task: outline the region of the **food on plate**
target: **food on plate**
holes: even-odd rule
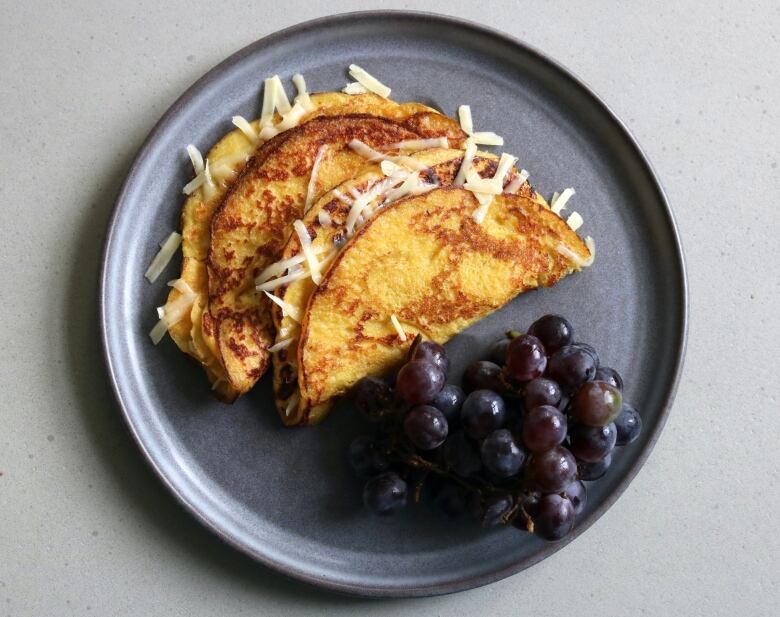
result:
[[[232,402],[240,393],[227,378],[215,338],[202,332],[202,317],[208,301],[208,281],[206,261],[211,240],[211,224],[213,216],[226,192],[256,150],[284,120],[282,113],[294,118],[301,108],[306,112],[299,116],[300,124],[317,117],[365,114],[406,122],[411,128],[422,132],[441,131],[440,115],[429,107],[416,103],[397,103],[372,93],[354,95],[332,92],[308,94],[301,76],[295,76],[299,94],[291,107],[277,76],[266,81],[266,100],[264,116],[250,123],[237,115],[232,119],[238,128],[229,132],[212,147],[205,160],[192,145],[188,149],[197,177],[184,188],[188,195],[181,214],[183,260],[180,277],[188,286],[195,298],[190,309],[166,329],[179,348],[202,364],[217,394],[223,400]],[[173,288],[169,294],[166,308],[170,309],[188,294]],[[445,132],[456,144],[462,137],[455,123],[448,121]],[[274,99],[283,101],[273,110]]]
[[[526,334],[513,331],[506,338],[502,357],[491,356],[501,363],[497,389],[476,389],[464,399],[456,384],[443,385],[433,374],[449,364],[442,347],[416,351],[427,344],[417,334],[395,379],[395,387],[375,377],[363,377],[352,390],[356,407],[377,427],[373,434],[360,435],[349,445],[349,462],[357,474],[366,481],[363,496],[368,510],[387,515],[429,495],[449,517],[468,513],[484,527],[513,526],[554,542],[569,534],[588,503],[586,481],[596,481],[608,472],[616,448],[637,439],[641,431],[641,417],[634,408],[610,396],[610,414],[604,415],[603,403],[590,394],[616,387],[596,375],[623,384],[622,377],[606,365],[571,390],[572,403],[561,393],[566,389],[550,376],[550,361],[541,375],[529,379],[528,371],[517,377],[518,350],[536,367],[536,350],[548,359],[572,346],[598,357],[591,346],[572,342],[573,326],[559,315],[546,315],[533,323]],[[401,378],[408,366],[428,363],[429,371],[415,369],[417,397],[401,391]],[[572,374],[580,374],[580,357],[563,353]],[[458,388],[461,396],[438,396],[449,388]],[[579,417],[599,418],[599,425],[585,424]],[[527,354],[529,336],[534,340],[534,354]],[[616,400],[618,415],[610,421]],[[527,342],[518,348],[516,341]]]
[[[313,292],[302,320],[297,356],[300,415],[319,417],[329,409],[335,398],[347,392],[364,374],[381,374],[399,362],[417,334],[441,344],[527,289],[551,285],[577,269],[592,256],[586,244],[560,217],[527,196],[496,194],[484,220],[478,224],[473,215],[481,206],[474,194],[465,188],[444,187],[411,197],[379,210],[345,245]],[[516,363],[511,343],[507,353],[512,355],[514,367],[525,360],[521,353]],[[390,321],[393,314],[401,324],[399,329]],[[535,364],[530,374],[537,377],[540,367]]]
[[[417,346],[419,366],[429,367],[431,357],[447,360],[440,344],[525,290],[549,284],[593,262],[595,245],[575,232],[584,222],[579,214],[562,215],[575,189],[555,193],[549,205],[528,183],[528,172],[516,166],[516,157],[477,150],[479,146],[504,145],[502,136],[476,128],[469,105],[458,107],[458,121],[419,103],[398,103],[389,99],[391,89],[358,65],[349,65],[350,82],[342,92],[309,93],[302,75],[292,77],[298,93],[291,103],[278,76],[265,79],[261,117],[253,121],[233,116],[234,129],[217,142],[204,157],[192,144],[186,148],[196,176],[186,184],[180,234],[174,231],[164,242],[145,274],[151,283],[161,275],[180,244],[183,255],[180,277],[169,282],[168,302],[157,309],[159,321],[149,335],[156,344],[167,331],[180,349],[201,363],[218,399],[229,403],[252,388],[274,358],[274,398],[282,421],[289,426],[313,424],[325,417],[335,400],[364,376],[384,373],[402,358],[418,333],[429,341]],[[447,418],[470,392],[500,389],[503,372],[525,381],[549,372],[567,398],[597,371],[599,359],[591,347],[571,343],[568,325],[552,319],[521,338],[496,344],[491,359],[509,358],[506,370],[487,360],[471,367],[464,378],[464,391],[451,389],[441,396]],[[432,378],[428,368],[417,374],[411,366],[396,387],[413,404],[420,382]],[[636,423],[627,417],[620,439],[630,440]],[[623,388],[613,374],[602,375],[608,389]],[[438,366],[443,381],[448,367]],[[603,416],[615,419],[613,407]],[[538,351],[547,343],[547,357]],[[534,396],[545,396],[544,386]]]
[[[257,278],[258,290],[273,294],[276,337],[274,344],[274,389],[277,407],[284,424],[291,425],[313,423],[322,418],[322,414],[304,414],[305,409],[297,406],[297,345],[300,333],[300,323],[296,318],[304,314],[310,297],[323,276],[319,270],[327,268],[342,246],[376,210],[389,206],[400,199],[438,187],[449,186],[455,181],[463,163],[464,151],[443,148],[430,148],[410,155],[407,162],[413,169],[406,169],[388,160],[371,165],[358,175],[324,194],[305,214],[286,244],[280,260]],[[492,178],[498,169],[499,158],[489,153],[477,153],[470,163],[472,171],[482,178]],[[517,193],[537,201],[546,208],[546,203],[525,180],[517,189]],[[521,175],[510,168],[504,181],[505,187]],[[305,252],[314,256],[317,276],[312,277],[312,269]]]

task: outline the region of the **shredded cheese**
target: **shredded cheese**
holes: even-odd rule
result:
[[[285,416],[289,417],[293,410],[297,408],[300,400],[300,396],[299,392],[295,392],[290,398],[285,408]]]
[[[517,173],[505,188],[504,192],[508,194],[516,194],[522,186],[527,180],[529,176],[529,172],[523,168],[518,175]]]
[[[312,166],[311,173],[307,187],[307,191],[304,209],[304,213],[308,211],[311,207],[316,188],[317,176],[320,164],[328,145],[323,144],[318,149]]]
[[[427,168],[425,164],[418,160],[408,156],[396,156],[386,155],[372,148],[363,142],[357,139],[353,139],[348,143],[348,147],[371,162],[386,160],[417,170],[423,170]]]
[[[255,143],[258,139],[258,134],[248,121],[244,117],[237,115],[232,117],[232,124],[236,126],[247,138],[250,142]]]
[[[574,211],[567,219],[566,221],[568,225],[571,229],[575,231],[581,227],[584,222],[583,218],[578,212]]]
[[[471,109],[469,105],[461,105],[458,109],[459,120],[461,128],[466,134],[471,135],[474,133],[473,126],[473,122],[472,118]]]
[[[266,141],[282,132],[298,125],[305,114],[306,110],[300,102],[296,102],[289,111],[283,114],[280,122],[273,126],[267,126],[262,129],[260,133],[260,139]]]
[[[304,224],[301,220],[297,220],[292,224],[297,234],[305,257],[308,265],[312,280],[317,285],[320,283],[322,278],[320,270],[320,265],[312,249],[312,243],[311,238]]]
[[[366,94],[368,91],[364,86],[357,82],[349,82],[341,91],[346,94],[355,95]]]
[[[396,175],[403,171],[401,167],[395,163],[389,160],[383,160],[380,164],[380,168],[384,175],[389,176]]]
[[[474,212],[472,215],[473,219],[479,224],[483,223],[487,215],[488,211],[494,200],[494,195],[476,192],[478,193],[473,193],[480,205]]]
[[[273,263],[264,269],[255,279],[255,283],[259,285],[279,275],[300,265],[305,261],[305,257],[301,253],[290,258]],[[322,248],[314,249],[315,255],[319,255],[326,250]]]
[[[194,170],[195,176],[192,181],[186,184],[183,189],[184,194],[189,195],[201,186],[206,181],[204,161],[201,153],[194,145],[190,144],[186,149],[191,161]]]
[[[277,95],[277,90],[284,90],[278,75],[274,75],[273,77],[264,79],[264,92],[260,123],[261,128],[272,125],[276,109]]]
[[[366,89],[384,98],[388,98],[392,90],[386,86],[359,66],[355,64],[351,64],[349,67],[349,75]]]
[[[309,277],[309,272],[304,269],[297,269],[283,276],[279,276],[278,278],[274,278],[261,284],[256,285],[256,289],[259,291],[269,292],[274,291],[280,287],[289,283],[292,283]]]
[[[400,323],[395,314],[391,314],[390,320],[398,335],[399,340],[402,342],[406,342],[407,338],[405,333]]]
[[[499,185],[491,178],[481,178],[477,173],[470,170],[471,173],[467,174],[467,180],[462,187],[475,193],[484,193],[494,195],[498,195],[502,193],[503,187]]]
[[[181,244],[182,240],[182,236],[177,232],[172,232],[165,241],[160,244],[160,249],[153,259],[144,275],[150,283],[153,283],[167,266],[175,253]]]
[[[332,195],[338,199],[343,203],[350,206],[352,205],[352,201],[337,189],[333,189],[332,191]]]
[[[164,306],[160,306],[156,308],[158,319],[162,319],[164,316],[165,311]]]
[[[332,224],[332,219],[327,211],[323,209],[318,214],[318,221],[321,226],[326,227],[330,227]]]
[[[438,137],[435,138],[407,140],[384,146],[383,149],[393,149],[409,151],[417,151],[435,148],[449,148],[448,138],[444,137]]]
[[[201,187],[202,192],[204,200],[208,201],[213,197],[216,192],[216,187],[213,180],[210,169],[210,164],[208,159],[206,159],[203,173],[204,177],[204,181]]]
[[[592,237],[589,236],[585,238],[585,243],[590,253],[590,257],[584,260],[567,246],[561,243],[557,245],[556,250],[569,259],[576,265],[581,268],[591,266],[595,259],[596,251],[595,242]]]
[[[299,103],[308,111],[312,111],[314,108],[306,88],[306,83],[303,75],[298,73],[293,76],[292,80],[297,90],[297,95],[294,100],[294,102]]]
[[[492,146],[503,146],[504,142],[503,138],[493,132],[482,131],[484,132],[474,132],[471,136],[471,140],[476,144]]]
[[[202,173],[204,169],[204,161],[202,155],[198,149],[193,145],[189,144],[186,149],[191,161],[195,174],[198,175]]]
[[[559,196],[553,195],[553,198],[551,202],[551,210],[560,216],[561,211],[565,208],[566,204],[569,200],[575,193],[575,190],[572,188],[566,188]]]
[[[211,387],[211,390],[214,391],[218,388],[221,383],[226,382],[226,380],[222,378],[217,378],[214,382]]]
[[[283,316],[288,317],[299,323],[301,322],[301,317],[299,309],[293,305],[264,290],[265,295],[282,309]]]
[[[463,157],[461,165],[457,175],[453,182],[453,185],[458,186],[463,185],[466,179],[466,174],[470,169],[477,150],[476,145],[472,142],[467,144]]]
[[[430,191],[439,185],[435,183],[428,183],[422,182],[418,172],[408,176],[398,187],[394,188],[387,192],[383,205],[389,204],[409,195],[418,195]]]
[[[160,342],[169,328],[177,323],[189,313],[194,302],[197,296],[185,281],[181,279],[177,279],[168,283],[182,293],[177,299],[167,305],[167,309],[163,310],[163,315],[154,327],[149,333],[150,337],[155,345]]]
[[[269,353],[275,353],[288,347],[294,342],[294,338],[287,338],[278,341],[267,349]]]

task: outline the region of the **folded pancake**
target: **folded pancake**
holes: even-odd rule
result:
[[[237,129],[228,133],[214,145],[208,153],[213,184],[199,187],[186,198],[181,217],[183,261],[180,278],[192,289],[196,296],[190,313],[169,328],[170,335],[180,349],[193,357],[203,365],[218,397],[227,402],[234,400],[239,393],[228,380],[213,337],[203,335],[202,316],[208,300],[206,260],[210,243],[211,220],[226,191],[257,147],[263,142],[259,139],[253,139],[242,131]],[[301,119],[301,123],[316,117],[363,113],[404,121],[412,128],[417,128],[422,132],[436,131],[442,116],[430,108],[418,103],[397,103],[374,94],[350,95],[338,92],[310,94],[312,109]],[[165,307],[169,307],[180,297],[180,292],[172,288]],[[249,125],[255,133],[260,134],[260,121],[256,120]],[[460,134],[453,131],[452,136],[460,139]],[[274,124],[282,119],[277,114]]]
[[[320,418],[302,414],[296,403],[298,392],[296,359],[300,325],[292,315],[303,315],[310,297],[316,286],[305,261],[300,236],[292,233],[282,253],[280,262],[289,265],[285,270],[278,269],[275,273],[279,278],[261,279],[259,288],[271,291],[287,308],[283,311],[280,305],[273,306],[274,321],[277,329],[273,358],[275,402],[282,421],[288,426],[315,422]],[[368,167],[357,176],[325,194],[307,211],[302,220],[311,243],[310,250],[321,259],[325,268],[354,229],[347,226],[356,199],[367,198],[364,211],[389,206],[388,199],[398,199],[415,190],[410,181],[411,171],[392,176],[392,167],[385,167],[386,173],[378,163]],[[461,167],[464,152],[460,150],[434,148],[412,154],[410,158],[426,166],[425,170],[419,173],[423,189],[434,186],[447,186],[453,183]],[[483,178],[491,178],[496,172],[499,158],[491,153],[478,152],[470,167]],[[523,181],[517,187],[517,193],[535,200],[546,207],[546,202],[528,183]],[[508,185],[519,176],[516,170],[511,170],[504,179],[504,186]]]
[[[278,135],[260,147],[227,190],[211,222],[211,238],[207,261],[208,305],[201,317],[203,336],[217,352],[231,388],[240,394],[248,391],[267,369],[274,332],[269,299],[255,289],[255,278],[269,265],[278,260],[285,243],[291,234],[293,221],[302,218],[307,200],[311,203],[324,192],[356,174],[366,163],[365,158],[346,146],[353,140],[358,140],[375,149],[408,140],[446,136],[458,144],[465,138],[457,123],[447,117],[432,111],[418,111],[403,117],[403,112],[396,110],[397,120],[366,114],[354,114],[318,117]],[[312,170],[317,160],[317,174],[312,182]]]
[[[302,320],[297,356],[299,397],[297,413],[301,423],[314,422],[322,418],[337,397],[345,393],[364,375],[380,375],[399,363],[416,335],[443,343],[528,289],[552,285],[561,278],[589,263],[592,251],[560,217],[527,195],[496,195],[481,224],[475,221],[474,213],[479,204],[473,193],[462,188],[446,187],[404,199],[378,211],[346,244],[313,292]],[[403,336],[393,327],[392,316],[399,320]]]

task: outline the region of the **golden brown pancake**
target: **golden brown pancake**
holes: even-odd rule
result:
[[[303,320],[297,356],[300,401],[298,415],[302,424],[321,420],[338,396],[345,394],[363,375],[380,375],[400,362],[417,333],[441,344],[528,289],[551,285],[580,267],[591,255],[584,242],[559,216],[526,195],[497,195],[481,225],[472,218],[478,203],[472,193],[462,188],[446,187],[402,200],[378,211],[347,243],[312,294]],[[399,320],[406,338],[403,342],[391,322],[391,314]]]
[[[290,234],[292,222],[302,217],[312,166],[320,148],[325,146],[314,188],[314,198],[354,175],[365,165],[366,160],[347,147],[348,142],[356,139],[376,148],[406,140],[456,134],[461,130],[454,121],[434,112],[421,111],[399,121],[367,114],[353,114],[315,118],[268,141],[259,148],[224,195],[211,223],[211,241],[207,262],[209,297],[207,310],[202,313],[203,338],[213,341],[231,387],[240,394],[248,391],[264,373],[269,363],[268,347],[273,344],[274,332],[269,301],[255,290],[254,279],[267,266],[277,260]]]

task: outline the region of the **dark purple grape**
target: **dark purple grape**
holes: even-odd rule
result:
[[[540,502],[542,495],[539,491],[533,491],[523,497],[522,503],[522,507],[529,516],[534,517],[538,511],[539,502]]]
[[[569,448],[578,460],[592,463],[602,459],[613,450],[616,442],[617,433],[614,422],[602,427],[593,427],[581,424],[574,425],[569,433],[570,441]]]
[[[530,326],[528,333],[538,338],[542,343],[548,354],[552,354],[562,347],[570,344],[573,338],[573,329],[570,323],[564,317],[557,315],[549,314],[540,318]]]
[[[595,348],[591,345],[587,343],[577,342],[571,344],[571,346],[581,349],[589,353],[593,359],[597,369],[601,361]]]
[[[444,373],[435,365],[419,360],[413,360],[404,365],[400,370],[396,380],[396,390],[400,397],[406,402],[413,405],[419,405],[428,403],[433,400],[443,387],[445,379]]]
[[[359,477],[370,477],[388,469],[391,464],[387,456],[370,437],[363,435],[354,439],[350,444],[348,450],[348,458],[351,466]]]
[[[567,431],[567,421],[565,416],[555,407],[548,405],[544,405],[533,408],[524,416],[522,427],[522,439],[525,446],[532,452],[543,452],[561,444],[565,439]]]
[[[501,367],[492,362],[486,361],[476,361],[469,365],[464,372],[462,380],[463,386],[466,393],[484,389],[496,391],[500,391],[504,388],[501,379]]]
[[[457,431],[449,436],[442,447],[445,461],[448,466],[458,475],[462,477],[469,477],[478,474],[482,468],[481,458],[480,453],[475,443],[466,436],[463,431]]]
[[[526,453],[518,446],[509,430],[505,429],[499,429],[487,436],[481,445],[481,456],[484,467],[490,472],[501,478],[509,478],[519,473],[526,459]]]
[[[580,515],[585,506],[587,499],[587,495],[585,486],[581,480],[576,480],[569,484],[563,491],[563,495],[570,500],[573,506],[575,515]]]
[[[570,393],[575,391],[584,383],[593,379],[597,368],[597,364],[590,352],[579,347],[569,345],[561,348],[551,356],[548,363],[546,376],[557,382],[565,393]]]
[[[444,442],[448,433],[448,425],[444,414],[436,408],[428,405],[414,407],[406,414],[403,424],[404,433],[411,442],[420,450],[431,450],[436,448]]]
[[[623,390],[623,380],[619,373],[614,368],[603,366],[599,366],[594,376],[594,380],[606,382],[622,392]]]
[[[540,340],[534,336],[528,335],[521,335],[510,342],[507,352],[506,368],[509,375],[514,379],[520,382],[527,382],[542,375],[547,365],[547,359],[545,349]]]
[[[389,471],[381,474],[369,480],[364,487],[363,500],[366,507],[373,512],[380,515],[389,514],[405,506],[407,499],[407,484],[394,472]]]
[[[557,446],[544,452],[532,454],[526,465],[529,478],[542,492],[549,493],[560,492],[575,479],[577,468],[575,458],[570,451],[561,446]]]
[[[369,376],[361,378],[353,389],[353,400],[356,408],[370,419],[378,419],[392,406],[393,400],[393,393],[391,388],[384,380],[377,377]]]
[[[523,402],[526,409],[529,410],[541,405],[548,405],[557,406],[561,399],[562,395],[560,387],[556,382],[546,378],[541,377],[532,380],[525,385],[523,393]]]
[[[450,366],[450,361],[446,354],[444,347],[432,341],[421,341],[415,348],[412,355],[411,360],[419,360],[433,364],[439,368],[444,374],[446,379]]]
[[[450,430],[458,426],[460,422],[460,411],[465,398],[465,393],[459,386],[452,384],[446,384],[433,400],[431,404],[442,412],[447,420]]]
[[[496,494],[482,495],[474,491],[469,497],[468,506],[473,517],[479,521],[483,527],[493,527],[505,524],[503,518],[508,513],[512,506],[512,500],[510,496],[502,493]]]
[[[617,431],[617,445],[622,446],[626,445],[634,441],[640,435],[642,428],[642,422],[639,413],[631,406],[627,404],[623,404],[623,408],[619,416],[615,419],[614,423]]]
[[[474,439],[481,439],[496,430],[504,426],[507,418],[506,406],[501,396],[492,391],[481,389],[475,391],[468,395],[461,410],[461,422],[467,434]]]
[[[454,517],[458,516],[466,510],[467,504],[467,495],[466,490],[453,482],[446,482],[437,493],[434,499],[435,502],[442,511],[449,516]]]
[[[612,460],[612,453],[610,452],[606,457],[594,463],[580,462],[578,464],[578,472],[581,480],[592,481],[597,480],[604,476],[611,464]]]
[[[581,422],[590,426],[604,426],[614,421],[620,414],[622,407],[622,395],[618,389],[604,382],[598,381],[592,381],[582,385],[572,399],[570,409],[570,413]]]
[[[544,539],[552,541],[561,539],[570,532],[574,525],[575,517],[574,507],[569,500],[556,494],[543,495],[539,503],[538,511],[534,519],[534,532]]]
[[[506,355],[510,340],[508,337],[504,337],[492,343],[489,353],[489,360],[497,365],[502,366],[506,363]]]

